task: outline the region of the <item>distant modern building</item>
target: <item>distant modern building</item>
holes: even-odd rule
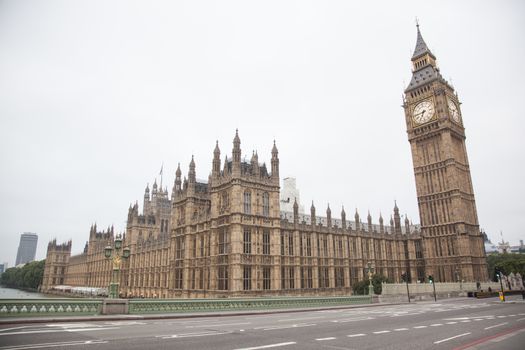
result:
[[[7,267],[7,263],[1,263],[0,266],[0,275],[7,270],[8,266]]]
[[[24,264],[35,260],[35,257],[38,239],[38,235],[35,233],[26,232],[21,234],[20,241],[17,254],[15,266],[20,264]]]
[[[296,186],[296,179],[293,177],[285,177],[282,182],[283,185],[281,189],[280,198],[280,206],[282,211],[293,212],[294,202],[297,202],[300,214],[304,214],[304,207],[300,201],[300,195],[299,191]]]

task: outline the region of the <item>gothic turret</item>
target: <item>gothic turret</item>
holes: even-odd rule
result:
[[[213,161],[212,166],[212,177],[215,178],[219,176],[220,174],[220,167],[221,163],[220,158],[220,150],[218,145],[218,141],[217,140],[215,148],[213,153],[214,153]]]
[[[332,226],[331,211],[329,204],[328,204],[326,212],[327,220],[327,227],[331,227]]]
[[[236,128],[236,133],[233,141],[232,160],[232,172],[234,177],[240,177],[241,173],[241,151],[240,144],[241,142],[238,134],[238,130]]]
[[[356,229],[359,229],[360,227],[359,222],[360,224],[360,219],[357,208],[356,209],[354,217],[356,225]]]
[[[272,174],[271,175],[273,180],[279,183],[279,165],[278,150],[276,146],[275,140],[274,139],[273,149],[272,147],[271,170]]]
[[[373,230],[372,222],[372,218],[370,212],[371,211],[368,211],[367,220],[368,227],[368,231],[371,233]]]
[[[310,210],[311,212],[311,222],[312,226],[315,226],[316,222],[316,211],[313,200],[312,203]]]
[[[399,212],[399,208],[397,206],[397,202],[395,202],[394,213],[394,233],[399,234],[401,234],[401,221]]]
[[[344,206],[342,206],[341,214],[342,228],[345,229],[346,229],[347,225],[346,220],[346,213],[344,209]]]
[[[380,233],[382,233],[383,235],[384,231],[384,224],[382,215],[380,212],[379,221],[380,229]]]
[[[297,223],[299,218],[298,205],[296,198],[294,200],[293,210],[294,216],[294,223]]]

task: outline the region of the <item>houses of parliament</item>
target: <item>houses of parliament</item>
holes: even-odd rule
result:
[[[453,88],[441,75],[434,56],[423,39],[418,26],[416,46],[411,60],[413,65],[412,79],[404,92],[403,104],[409,141],[411,148],[421,225],[411,225],[407,218],[402,220],[396,203],[388,223],[380,216],[375,224],[369,212],[365,219],[356,210],[352,221],[348,219],[344,208],[340,209],[340,220],[332,217],[332,208],[316,208],[312,202],[309,215],[300,214],[296,201],[289,212],[280,209],[279,153],[274,141],[269,166],[260,162],[257,153],[253,153],[249,162],[242,159],[241,139],[236,131],[231,154],[223,158],[218,143],[213,151],[212,170],[207,181],[197,180],[197,167],[192,157],[187,176],[183,178],[179,165],[171,193],[154,183],[151,189],[146,187],[141,211],[137,203],[129,207],[123,246],[130,248],[130,257],[123,260],[119,279],[121,295],[126,297],[173,298],[291,295],[351,295],[353,285],[366,278],[369,268],[395,282],[400,282],[402,274],[407,273],[411,282],[424,281],[429,274],[438,282],[471,281],[487,281],[488,275],[483,240],[479,227],[465,141],[464,121],[457,95]],[[108,287],[112,277],[112,262],[104,256],[104,247],[113,244],[115,233],[112,227],[102,230],[93,224],[83,253],[71,256],[71,241],[59,245],[56,241],[49,242],[42,288],[45,292],[57,285],[96,287]]]

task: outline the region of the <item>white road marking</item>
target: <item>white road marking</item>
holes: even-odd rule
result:
[[[412,328],[417,329],[427,328],[427,326],[423,325],[419,326],[416,326]]]
[[[118,321],[114,322],[106,322],[104,323],[108,325],[119,326],[138,325],[143,325],[147,324],[146,322],[130,321]]]
[[[329,337],[325,338],[320,338],[314,339],[317,341],[322,341],[333,340],[337,338],[335,337]]]
[[[169,339],[177,338],[198,337],[217,335],[231,334],[230,333],[232,332],[222,332],[212,331],[209,331],[205,332],[201,332],[185,333],[170,335],[156,336],[156,338]]]
[[[508,316],[510,317],[515,317],[516,315],[515,314],[511,314],[511,315]]]
[[[443,342],[457,338],[471,334],[471,332],[467,332],[467,333],[460,334],[452,337],[447,338],[437,341],[434,342],[434,344],[438,344]]]
[[[19,326],[21,327],[16,327],[8,328],[0,329],[0,332],[3,332],[13,330],[22,329],[31,327],[33,326]]]
[[[458,323],[454,321],[453,321],[445,323],[449,325],[456,324]]]
[[[235,350],[251,350],[264,349],[278,347],[296,344],[296,342],[282,342],[284,343],[279,343],[266,345],[253,347],[245,348],[241,348]]]
[[[344,319],[338,320],[333,320],[330,322],[337,323],[342,323],[353,322],[367,320],[371,320],[376,319],[373,317],[364,317],[359,318]]]
[[[106,327],[102,328],[87,328],[71,329],[67,329],[63,331],[70,332],[75,332],[94,331],[98,331],[109,330],[120,329],[120,327]]]
[[[347,337],[359,337],[364,336],[367,334],[359,333],[361,334],[357,334],[347,335]]]
[[[317,316],[315,317],[306,317],[302,318],[288,319],[283,319],[277,321],[279,322],[294,321],[298,321],[314,319],[326,318],[323,316]]]
[[[68,332],[73,332],[94,331],[102,331],[106,330],[119,329],[119,327],[106,327],[102,328],[89,328],[67,329],[47,329],[33,330],[14,332],[0,333],[0,336],[14,335],[33,334],[47,333]]]
[[[392,331],[388,330],[382,330],[384,331],[380,331],[372,332],[375,334],[380,334],[389,333]]]
[[[515,320],[518,321],[525,320],[525,318],[521,318],[519,319]]]
[[[394,331],[406,331],[410,329],[407,328],[397,328],[399,329],[394,329]]]
[[[433,324],[429,325],[432,327],[436,327],[444,325],[439,323],[438,323],[437,324]]]
[[[482,321],[485,319],[476,318],[478,319],[474,319],[474,321]]]
[[[459,322],[463,323],[468,323],[472,321],[470,320],[464,320]]]
[[[92,327],[90,328],[97,327],[104,327],[101,325],[92,324],[84,323],[66,323],[60,324],[46,324],[47,327],[67,328],[85,328]]]
[[[5,347],[1,350],[24,350],[31,349],[52,348],[70,346],[82,345],[103,344],[108,343],[108,341],[96,340],[92,340],[88,341],[76,341],[64,342],[46,343],[34,344],[22,345],[18,345],[10,347]]]
[[[197,325],[187,326],[184,328],[195,328],[208,327],[227,326],[240,325],[244,325],[251,324],[251,322],[242,322],[238,323],[229,323],[219,324],[211,324]]]
[[[503,323],[491,326],[484,328],[486,330],[494,328],[508,324],[508,322],[505,322]]]
[[[497,318],[505,318],[508,316],[504,315],[499,315],[501,316],[497,316]]]
[[[287,325],[271,327],[261,327],[255,328],[253,329],[257,329],[264,328],[261,330],[265,331],[282,329],[297,328],[307,327],[312,326],[316,326],[316,324],[295,324],[291,325]]]

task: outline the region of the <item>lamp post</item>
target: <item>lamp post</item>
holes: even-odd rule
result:
[[[372,264],[373,263],[369,262],[367,264],[368,269],[369,287],[369,293],[368,293],[371,297],[374,293],[372,281]]]
[[[110,245],[106,246],[104,250],[105,257],[109,259],[111,258],[113,263],[112,274],[111,282],[109,288],[109,298],[115,299],[119,298],[119,291],[120,271],[122,260],[129,258],[130,254],[130,248],[126,247],[122,249],[122,235],[118,234],[114,241],[114,248]]]

